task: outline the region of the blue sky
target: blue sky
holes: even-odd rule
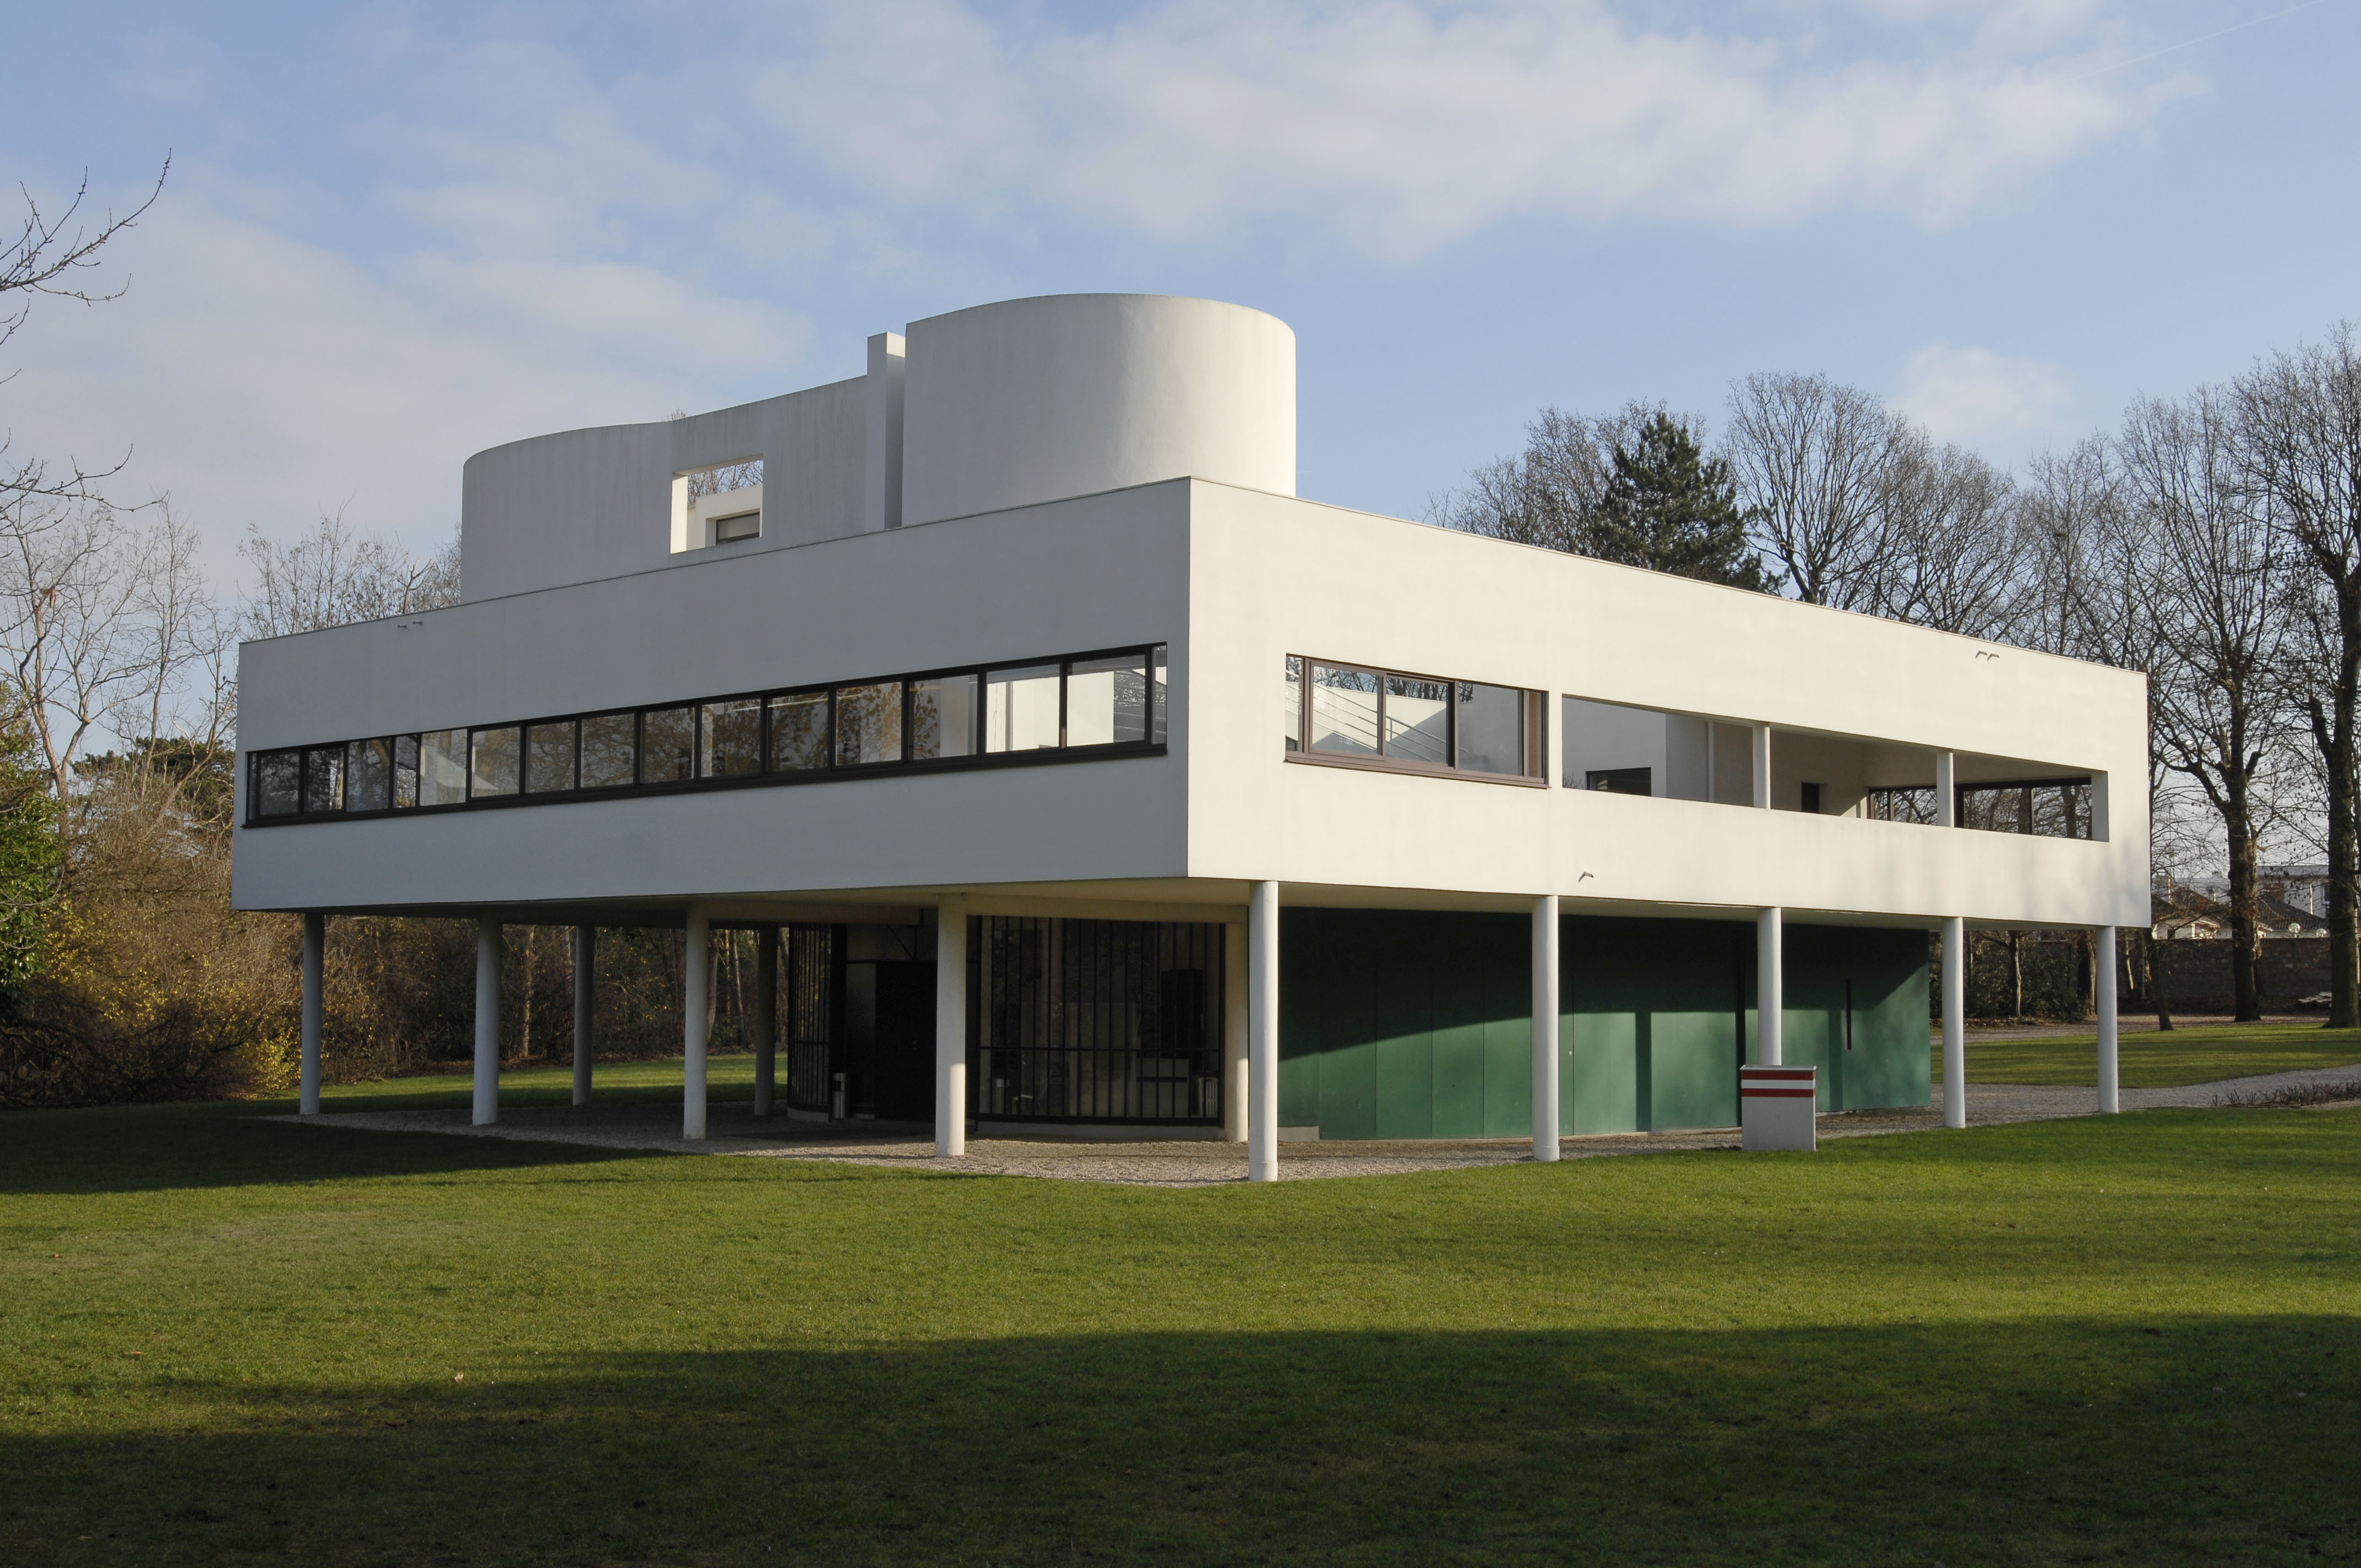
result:
[[[225,576],[247,523],[281,535],[341,505],[355,524],[432,543],[456,521],[460,462],[482,446],[566,426],[664,417],[857,374],[866,334],[991,298],[1088,289],[1204,294],[1273,311],[1299,334],[1301,494],[1403,516],[1504,450],[1542,404],[1595,411],[1642,396],[1718,414],[1730,380],[1755,369],[1821,369],[1876,390],[2007,466],[2114,419],[2134,393],[2179,391],[2361,313],[2353,82],[2361,50],[2361,0],[1737,0],[1732,5],[1174,0],[1135,5],[886,0],[800,5],[140,5],[86,1],[13,16],[0,170],[52,198],[87,165],[104,200],[122,202],[170,148],[175,169],[161,203],[109,259],[131,292],[101,309],[46,305],[7,349],[0,415],[20,452],[132,457],[128,492],[170,491]]]

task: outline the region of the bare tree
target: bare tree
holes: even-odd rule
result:
[[[1804,602],[1879,612],[1894,540],[1891,506],[1896,463],[1916,437],[1909,424],[1871,394],[1817,374],[1757,373],[1731,385],[1727,447],[1745,500],[1753,512],[1761,548],[1783,571],[1790,592]]]
[[[2155,630],[2151,674],[2153,735],[2169,767],[2195,784],[2222,821],[2228,850],[2235,1014],[2240,1021],[2259,1020],[2257,848],[2271,810],[2265,766],[2285,728],[2279,669],[2285,643],[2282,543],[2267,509],[2255,506],[2237,472],[2235,403],[2215,389],[2201,389],[2178,400],[2145,400],[2129,409],[2118,444],[2140,546],[2127,564]]]
[[[1595,419],[1554,408],[1544,409],[1528,427],[1526,449],[1472,471],[1466,487],[1438,498],[1429,507],[1429,520],[1471,533],[1578,554],[1598,555],[1598,522],[1613,472],[1612,454],[1619,444],[1629,444],[1647,421],[1663,411],[1662,407],[1635,401],[1615,414]]]
[[[2313,677],[2300,697],[2319,762],[2326,818],[2332,1028],[2361,1025],[2361,839],[2356,818],[2356,708],[2361,708],[2361,350],[2350,323],[2339,323],[2323,343],[2273,355],[2235,382],[2241,477],[2266,501],[2305,565],[2312,591],[2299,596],[2314,656]]]
[[[9,341],[28,317],[35,299],[44,297],[93,305],[120,297],[128,283],[100,292],[83,282],[107,244],[137,223],[158,199],[170,169],[169,156],[153,189],[135,208],[119,216],[110,210],[93,220],[80,216],[89,195],[87,173],[60,212],[47,213],[27,187],[18,186],[25,208],[13,237],[0,245],[0,345]],[[0,507],[44,503],[89,503],[96,500],[95,483],[122,471],[123,460],[101,468],[87,468],[75,459],[58,466],[40,457],[10,457],[11,438],[0,433]]]
[[[1891,451],[1885,485],[1884,549],[1882,561],[1849,587],[1858,602],[1850,607],[1962,635],[1998,640],[2017,632],[2023,582],[2019,510],[2015,482],[1977,454],[1954,444],[1937,445],[1915,432],[1905,432]]]
[[[391,537],[358,534],[346,524],[342,511],[321,517],[313,532],[285,544],[269,540],[252,524],[239,550],[257,578],[245,613],[245,636],[270,637],[410,613],[456,603],[458,596],[458,543],[456,534],[448,543],[421,559]]]

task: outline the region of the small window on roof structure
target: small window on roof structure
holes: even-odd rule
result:
[[[672,484],[671,553],[677,554],[758,537],[762,531],[764,463],[761,457],[752,457],[702,468],[675,472]]]

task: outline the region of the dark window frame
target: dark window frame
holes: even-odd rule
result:
[[[813,784],[838,780],[1168,755],[1168,700],[1159,706],[1159,692],[1169,692],[1169,643],[1158,641],[1031,659],[975,662],[893,674],[767,687],[623,707],[613,706],[513,720],[450,726],[468,735],[467,799],[363,811],[302,811],[302,756],[311,751],[351,746],[352,740],[247,751],[247,803],[240,826],[249,828],[425,816],[461,811],[544,806],[707,791]],[[686,707],[693,716],[692,756],[701,767],[705,707],[742,700],[757,703],[759,768],[751,773],[683,778],[647,782],[646,717],[650,712]],[[1067,684],[1075,663],[1136,655],[1148,671],[1147,740],[1066,744]],[[1016,752],[984,752],[982,706],[987,671],[1027,664],[1057,666],[1060,672],[1060,746]],[[902,738],[899,758],[850,765],[836,762],[838,691],[891,682],[901,686]],[[969,751],[929,758],[912,758],[911,705],[913,685],[919,681],[962,675],[974,677],[978,711],[972,716]],[[817,768],[774,772],[770,707],[774,698],[827,693],[829,714],[828,762]],[[634,783],[586,788],[580,784],[581,720],[626,713],[633,715]],[[535,792],[525,789],[527,738],[533,726],[573,724],[576,786],[563,791]],[[474,735],[501,729],[518,732],[519,788],[513,793],[477,798],[473,787]],[[266,816],[259,814],[260,772],[266,759],[293,753],[298,761],[297,811]],[[409,741],[414,755],[423,729],[357,739]]]
[[[1953,794],[1953,826],[1961,830],[1994,832],[2009,836],[2034,837],[2077,842],[2097,842],[2095,775],[2084,774],[1955,783]],[[2030,792],[2037,789],[2075,787],[2093,792],[2084,798],[2080,834],[2045,834],[2033,830],[2038,813],[2027,808],[2022,816],[2023,826],[2015,829],[1993,828],[1969,823],[1965,797],[1970,791],[2024,791],[2030,805]],[[1930,784],[1872,786],[1867,791],[1864,805],[1872,819],[1900,822],[1911,826],[1940,826],[1940,822],[1922,824],[1910,818],[1879,815],[1873,808],[1879,796],[1922,793],[1933,797],[1938,786]]]
[[[1503,682],[1437,675],[1309,654],[1288,654],[1300,664],[1296,746],[1281,752],[1285,762],[1480,782],[1521,787],[1548,787],[1545,693]],[[1378,751],[1367,755],[1312,751],[1310,744],[1311,712],[1316,668],[1354,671],[1377,676]],[[1460,703],[1457,687],[1463,685],[1492,686],[1523,695],[1521,773],[1507,775],[1460,766]],[[1425,763],[1391,756],[1385,751],[1385,708],[1388,679],[1428,682],[1450,687],[1450,764]]]

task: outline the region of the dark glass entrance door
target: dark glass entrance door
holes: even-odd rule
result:
[[[926,960],[885,960],[874,962],[874,1025],[862,1070],[872,1113],[880,1120],[930,1122],[934,1116],[933,1068],[935,1049],[935,964]]]

